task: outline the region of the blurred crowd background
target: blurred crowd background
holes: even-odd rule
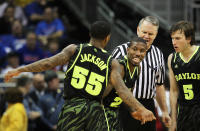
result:
[[[28,123],[25,122],[20,124],[27,127],[28,131],[55,131],[59,113],[64,102],[62,95],[64,72],[67,68],[67,65],[59,66],[52,70],[40,73],[23,73],[14,79],[9,83],[4,83],[3,80],[4,74],[10,70],[39,60],[45,58],[50,57],[56,54],[69,44],[73,43],[78,44],[88,42],[89,38],[88,29],[91,23],[98,19],[102,19],[110,22],[113,27],[111,39],[108,46],[105,48],[110,52],[118,45],[128,41],[135,35],[137,26],[140,19],[145,16],[150,15],[156,16],[160,21],[160,28],[155,43],[163,52],[166,62],[168,56],[173,50],[168,30],[172,24],[180,20],[189,20],[195,25],[197,42],[200,42],[200,16],[200,4],[200,0],[1,0],[0,3],[0,83],[0,119],[5,112],[8,112],[7,118],[12,116],[11,106],[15,105],[17,109],[22,108],[18,104],[20,103],[24,105],[27,116]],[[157,122],[157,131],[163,131],[167,130],[158,119]],[[22,93],[23,100],[14,97],[17,93],[20,97],[18,90]],[[166,77],[166,93],[168,97],[168,91],[169,89],[168,80]],[[161,116],[159,109],[158,110],[158,118]],[[11,126],[9,122],[6,126]],[[1,131],[1,122],[0,124],[0,131]],[[14,88],[11,90],[7,89]]]
[[[64,102],[62,95],[63,84],[62,83],[64,76],[63,70],[67,70],[65,66],[59,66],[49,71],[40,73],[23,73],[18,77],[14,79],[9,83],[4,83],[3,78],[5,73],[12,69],[35,62],[41,59],[53,56],[59,52],[70,43],[76,43],[85,42],[89,39],[88,30],[76,17],[63,3],[63,1],[47,0],[1,0],[0,3],[0,70],[1,73],[0,78],[0,130],[4,131],[5,127],[13,131],[17,130],[21,131],[26,128],[30,131],[55,131],[59,113]],[[20,96],[19,91],[22,92],[23,101],[15,96]],[[25,107],[26,116],[22,113],[23,111],[21,104]],[[9,119],[13,119],[17,123],[9,123]],[[26,120],[27,118],[27,121],[20,122],[21,119]],[[23,125],[25,128],[22,129]],[[4,118],[2,117],[4,113]]]

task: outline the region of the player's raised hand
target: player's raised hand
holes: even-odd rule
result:
[[[156,118],[153,113],[145,108],[142,108],[136,111],[131,113],[132,117],[136,119],[141,121],[141,124],[145,124],[146,122],[156,120]]]
[[[5,82],[9,82],[11,78],[15,77],[13,76],[18,76],[21,72],[19,70],[15,69],[10,71],[9,71],[5,74],[4,79]]]

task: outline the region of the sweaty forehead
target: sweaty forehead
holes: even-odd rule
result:
[[[136,41],[132,42],[131,41],[130,45],[131,43],[130,48],[135,47],[142,47],[146,48],[147,46],[147,44],[143,42],[134,42]]]
[[[150,25],[146,25],[142,26],[141,24],[140,29],[141,30],[139,31],[144,32],[155,34],[157,33],[157,29],[156,26]]]
[[[174,32],[170,35],[173,36],[185,36],[184,32],[182,30],[178,30]]]

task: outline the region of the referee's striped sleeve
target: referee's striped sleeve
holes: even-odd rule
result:
[[[122,56],[125,56],[127,53],[127,49],[129,42],[128,42],[126,43],[125,43],[116,47],[113,51],[112,54],[113,59],[114,58],[118,58]]]
[[[117,49],[116,47],[112,53],[112,57],[115,58],[119,58],[121,56],[121,52],[117,46]]]
[[[160,53],[160,62],[161,60],[160,66],[159,75],[157,83],[159,85],[163,84],[165,79],[165,65],[164,58],[162,53]]]

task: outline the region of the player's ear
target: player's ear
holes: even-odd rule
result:
[[[106,45],[110,39],[110,35],[109,35],[107,36],[106,36],[104,40],[103,40]]]
[[[106,38],[107,43],[110,39],[111,34],[110,36],[109,34]]]

